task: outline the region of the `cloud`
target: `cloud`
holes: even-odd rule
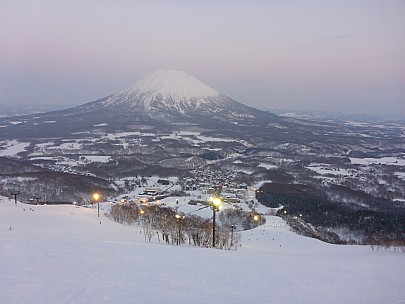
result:
[[[352,40],[358,38],[364,37],[368,34],[365,32],[361,32],[363,33],[355,33],[347,34],[335,35],[317,39],[308,42],[303,44],[303,46],[313,46],[325,44],[335,43],[335,42]]]

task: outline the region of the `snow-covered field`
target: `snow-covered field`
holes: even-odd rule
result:
[[[371,158],[352,158],[351,156],[350,160],[352,164],[357,165],[375,165],[373,164],[386,165],[405,166],[405,158],[401,157],[391,157]]]
[[[30,144],[31,143],[24,142],[20,142],[17,140],[8,140],[10,141],[0,142],[0,156],[13,156],[17,154],[26,150],[26,146],[27,148]],[[1,149],[1,146],[3,143],[3,147]]]
[[[120,225],[102,217],[98,219],[96,209],[72,206],[34,206],[19,204],[15,206],[13,202],[5,198],[0,200],[0,303],[150,303],[368,303],[404,303],[405,254],[398,252],[372,251],[369,247],[332,245],[293,234],[279,217],[268,217],[266,225],[242,233],[242,247],[237,251],[228,251],[182,246],[174,246],[145,242],[140,228]]]
[[[325,175],[334,175],[339,177],[346,176],[350,176],[357,172],[354,170],[350,170],[334,167],[330,165],[326,164],[311,163],[310,165],[305,167],[306,168],[313,171],[322,176]]]

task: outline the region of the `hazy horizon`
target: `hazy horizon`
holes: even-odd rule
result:
[[[25,105],[46,105],[69,107],[93,101],[126,89],[156,69],[172,69],[184,71],[216,90],[244,104],[261,109],[286,109],[360,115],[382,116],[396,118],[405,116],[405,1],[249,1],[190,2],[178,0],[169,2],[122,1],[118,4],[110,1],[1,1],[0,6],[0,38],[2,42],[0,53],[0,104]]]

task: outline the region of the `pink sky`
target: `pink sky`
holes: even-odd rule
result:
[[[380,114],[405,117],[405,13],[405,1],[216,1],[55,1],[47,0],[29,1],[8,0],[0,2],[0,104],[59,104],[63,106],[82,104],[122,90],[157,69],[175,69],[185,71],[217,90],[243,103],[260,108],[284,108],[329,111],[356,114]]]

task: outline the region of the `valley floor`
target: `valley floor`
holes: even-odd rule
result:
[[[6,198],[0,198],[0,303],[79,303],[205,303],[357,303],[404,303],[405,293],[403,286],[405,279],[405,254],[401,252],[371,250],[370,247],[332,245],[294,234],[279,217],[267,216],[267,223],[253,230],[242,232],[242,247],[235,251],[230,251],[198,248],[189,246],[173,246],[160,243],[155,239],[150,243],[145,241],[140,227],[119,225],[102,216],[98,219],[96,210],[68,205],[62,206],[34,206],[14,203]]]

